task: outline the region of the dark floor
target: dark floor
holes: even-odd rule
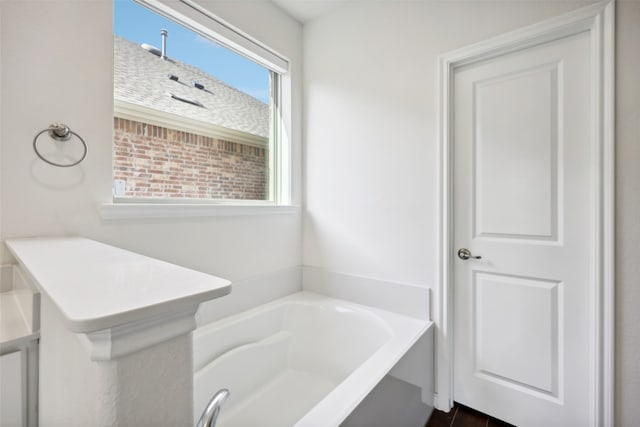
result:
[[[425,427],[514,427],[512,425],[460,404],[456,402],[449,413],[441,412],[443,411],[434,410],[432,415]]]

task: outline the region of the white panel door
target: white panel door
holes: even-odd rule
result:
[[[593,323],[590,297],[593,247],[591,196],[592,143],[590,139],[592,107],[589,34],[584,33],[459,68],[453,76],[454,249],[465,248],[482,259],[456,257],[453,263],[454,323],[454,397],[456,401],[519,426],[588,426],[592,381],[590,327]]]

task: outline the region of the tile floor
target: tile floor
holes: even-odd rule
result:
[[[512,425],[460,404],[455,403],[454,408],[448,413],[435,410],[425,427],[514,427]]]

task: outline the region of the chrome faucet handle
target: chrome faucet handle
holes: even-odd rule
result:
[[[228,389],[222,389],[215,393],[215,394],[210,401],[201,415],[200,419],[196,425],[196,427],[215,427],[216,422],[218,417],[221,410],[221,406],[228,397],[229,397],[230,393]]]

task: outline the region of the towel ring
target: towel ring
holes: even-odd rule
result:
[[[59,167],[69,167],[74,166],[83,161],[87,154],[88,150],[87,144],[85,142],[78,134],[72,131],[69,127],[64,124],[56,122],[52,124],[47,128],[41,131],[34,137],[33,144],[34,151],[41,160],[51,165]],[[84,150],[80,159],[72,163],[64,164],[53,162],[45,158],[38,150],[38,139],[45,131],[53,139],[57,141],[65,142],[69,140],[74,136],[81,142]]]

